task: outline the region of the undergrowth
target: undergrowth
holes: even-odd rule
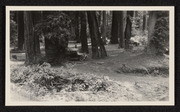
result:
[[[148,88],[147,88],[138,88],[138,90],[135,90],[137,85],[133,84],[118,82],[109,79],[109,77],[105,76],[98,76],[94,74],[87,73],[83,73],[75,72],[73,69],[73,65],[71,64],[66,64],[66,66],[57,67],[53,67],[48,63],[44,63],[41,65],[25,66],[21,66],[14,68],[11,69],[11,81],[13,86],[11,86],[11,90],[23,96],[30,98],[31,101],[107,101],[136,101],[149,100],[147,101],[154,100],[161,100],[163,99],[165,94],[165,100],[168,99],[168,90],[166,85],[165,92],[166,93],[161,92],[165,90],[163,89],[162,91],[161,86],[163,84],[158,84],[160,83],[150,85],[150,83],[146,84]],[[150,88],[158,88],[158,92],[153,89],[152,90],[152,92],[146,92],[149,87]],[[148,98],[148,99],[144,98],[138,91],[143,91]],[[158,97],[154,98],[157,94],[161,96],[163,97],[161,99]]]
[[[117,86],[119,86],[117,82],[110,80],[109,77],[105,76],[94,76],[96,75],[86,73],[86,74],[77,73],[75,72],[71,69],[73,65],[68,65],[65,67],[55,68],[57,69],[52,68],[50,64],[48,63],[43,63],[42,65],[26,66],[28,67],[22,66],[22,67],[11,70],[11,82],[12,82],[21,86],[22,87],[26,87],[26,89],[28,88],[29,93],[31,93],[36,96],[43,96],[49,93],[66,92],[72,92],[83,91],[81,92],[88,91],[94,93],[94,94],[101,91],[108,92],[115,92],[117,88]]]

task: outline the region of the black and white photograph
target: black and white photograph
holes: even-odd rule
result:
[[[174,95],[174,19],[174,6],[125,6],[73,6],[6,6],[6,92],[5,97],[7,106],[13,106],[44,105],[48,106],[59,105],[132,105],[174,105],[175,96]]]

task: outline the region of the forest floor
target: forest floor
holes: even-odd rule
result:
[[[93,74],[98,76],[107,77],[112,80],[120,83],[122,88],[124,88],[120,91],[122,92],[120,96],[117,95],[118,98],[114,97],[113,102],[115,98],[120,100],[118,101],[167,101],[169,98],[169,72],[168,74],[169,61],[168,56],[160,56],[150,55],[146,54],[143,52],[141,47],[135,47],[133,50],[125,51],[122,49],[118,49],[118,45],[106,45],[106,49],[107,51],[108,57],[103,59],[91,59],[91,55],[89,55],[87,59],[84,61],[79,61],[69,62],[73,65],[72,68],[73,71],[79,73],[83,73],[87,74],[88,73]],[[31,101],[33,98],[23,94],[17,91],[18,86],[13,83],[11,85],[12,99],[14,100],[25,101]],[[102,93],[97,95],[91,94],[90,98],[95,97],[101,101],[102,99],[106,99],[106,95],[103,95],[106,93]],[[22,66],[24,62],[22,61],[11,61],[11,66]],[[88,99],[85,100],[85,96],[87,98],[87,94],[83,95],[79,95],[84,98],[80,98],[84,101],[88,101]],[[25,55],[21,53],[19,57],[23,59]],[[52,68],[57,69],[60,68],[57,66]],[[70,45],[69,47],[73,47],[73,44],[72,46]],[[80,93],[76,93],[77,96]],[[71,96],[72,94],[70,95],[65,95],[67,96]]]

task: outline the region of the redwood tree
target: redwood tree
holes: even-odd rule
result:
[[[112,24],[111,39],[110,43],[111,42],[113,44],[117,44],[119,41],[119,48],[124,48],[124,27],[123,12],[121,11],[113,11]]]
[[[107,20],[107,16],[106,11],[103,11],[103,18],[102,22],[103,20],[102,24],[102,28],[100,29],[102,29],[101,34],[103,41],[104,45],[106,42],[106,34]]]
[[[23,15],[24,17],[23,11],[17,11],[17,17],[18,31],[18,50],[23,50],[24,40],[24,19]]]
[[[44,37],[45,47],[45,51],[46,57],[49,63],[49,59],[50,61],[53,60],[55,55],[54,56],[53,50],[55,52],[57,51],[53,49],[55,48],[51,47],[51,43],[50,38],[48,38],[45,36]],[[43,23],[45,23],[49,15],[53,14],[52,13],[51,11],[43,11],[42,13],[43,19]],[[44,30],[44,27],[42,31],[42,32],[44,36],[48,31],[49,33],[49,29]]]
[[[118,11],[113,11],[112,20],[112,26],[111,31],[112,29],[111,34],[110,43],[113,44],[117,44],[118,43],[119,33],[119,28],[118,30],[119,26],[119,19],[121,18],[118,18],[118,15],[122,12]]]
[[[39,11],[36,11],[32,12],[32,14],[33,18],[32,16],[33,21],[33,25],[35,28],[35,25],[40,24],[38,23],[42,22],[42,13]],[[40,53],[40,42],[39,41],[40,35],[35,29],[34,34],[35,42],[36,46],[35,46],[37,51],[36,51],[39,55]]]
[[[81,41],[81,48],[82,52],[87,53],[88,53],[88,46],[87,39],[87,35],[86,28],[87,30],[86,24],[87,20],[86,22],[86,14],[83,10],[80,14],[81,22],[81,33],[80,37]]]
[[[148,28],[148,39],[147,52],[150,53],[155,53],[156,50],[155,49],[154,45],[151,44],[151,40],[153,39],[154,29],[155,31],[155,26],[157,19],[157,13],[154,11],[150,11],[149,13]]]
[[[70,19],[71,18],[70,28],[71,26],[70,30],[71,28],[71,38],[72,40],[76,40],[76,36],[75,27],[76,23],[75,18],[75,13],[77,12],[70,11],[69,14]]]
[[[96,12],[94,11],[88,11],[87,13],[88,17],[88,21],[89,25],[90,33],[92,48],[92,58],[102,58],[107,56],[107,54],[102,40],[101,37],[100,33],[97,19],[96,14]]]
[[[40,47],[38,47],[39,39],[40,38],[36,38],[34,33],[35,31],[34,32],[33,16],[34,18],[33,14],[34,12],[29,11],[25,11],[24,14],[24,30],[25,28],[24,32],[25,31],[24,35],[25,39],[26,57],[26,59],[25,64],[27,65],[31,64],[35,64],[39,62],[40,53],[39,50],[40,52]]]
[[[146,14],[147,16],[146,11],[143,11],[143,31],[145,31],[147,27],[147,19]]]
[[[79,17],[80,13],[81,12],[75,12],[75,21],[74,19],[75,23],[75,36],[76,34],[75,38],[77,43],[81,42],[80,41],[80,17],[79,19],[80,15]]]
[[[168,54],[169,50],[169,12],[167,11],[152,11],[150,12],[149,13],[149,19],[148,23],[149,21],[148,34],[148,44],[147,49],[148,53],[153,54],[159,55],[163,55],[164,53]]]
[[[125,49],[128,49],[129,48],[129,44],[131,36],[132,26],[131,18],[133,17],[133,11],[127,11],[126,23],[125,34],[124,33],[125,39]]]
[[[136,17],[138,16],[138,11],[134,11],[133,14],[134,12],[133,16]]]
[[[125,38],[124,34],[124,30],[125,24],[124,17],[125,13],[121,11],[120,13],[119,11],[119,15],[118,19],[119,17],[118,24],[119,27],[118,28],[119,33],[118,34],[119,38],[118,36],[119,40],[119,48],[124,48],[125,46],[125,39],[123,38]]]

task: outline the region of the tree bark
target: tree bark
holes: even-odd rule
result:
[[[48,52],[49,52],[50,43],[50,39],[49,39],[45,37],[44,39],[45,45],[45,50],[46,58],[52,57],[51,56],[50,57]],[[47,16],[52,14],[52,12],[48,11],[43,11],[42,14],[43,21],[45,22],[47,18]],[[46,32],[47,31],[43,31],[44,35]]]
[[[112,26],[111,31],[112,29],[111,34],[110,43],[113,44],[117,44],[118,43],[119,33],[119,28],[118,30],[119,22],[121,20],[118,20],[122,18],[118,18],[118,15],[122,12],[118,11],[120,12],[116,11],[113,11],[112,20]]]
[[[98,25],[98,21],[96,16],[96,12],[94,11],[88,11],[87,13],[88,17],[88,21],[89,25],[90,33],[92,48],[92,58],[102,58],[107,56],[107,54],[102,40],[101,37]]]
[[[75,22],[75,12],[70,12],[70,16],[72,19],[72,21],[70,25],[71,25],[71,34],[72,40],[76,40],[75,26],[76,22],[75,24],[76,20]]]
[[[107,18],[106,11],[103,11],[103,18],[102,29],[101,33],[104,45],[105,43],[106,45],[106,32],[107,22]]]
[[[98,11],[96,12],[97,22],[98,22],[99,30],[102,23],[102,17],[101,17],[102,16],[102,12],[101,11]],[[100,31],[102,31],[100,30]],[[102,33],[100,32],[100,33]]]
[[[40,11],[36,11],[32,12],[33,25],[35,28],[35,25],[40,23],[41,21],[42,23],[42,17],[40,16],[42,16]],[[36,47],[35,45],[36,49],[34,49],[38,51],[36,51],[39,55],[40,53],[40,42],[39,41],[40,35],[38,35],[38,34],[35,30],[34,32],[35,43]]]
[[[25,63],[26,65],[33,64],[37,64],[39,61],[40,53],[37,51],[40,51],[40,48],[36,47],[39,45],[37,43],[39,42],[37,38],[34,36],[34,32],[33,19],[32,12],[28,11],[25,11],[24,14],[24,20],[25,36],[24,34],[25,40],[26,55],[26,59]]]
[[[155,47],[153,46],[155,45],[152,45],[151,41],[153,37],[155,25],[157,20],[157,16],[156,12],[152,11],[150,11],[149,14],[148,29],[148,39],[147,52],[151,54],[154,54],[156,51]]]
[[[111,38],[111,42],[112,44],[116,44],[119,43],[119,48],[124,48],[125,45],[124,40],[124,13],[121,11],[114,11],[113,14],[112,21],[112,25]],[[119,38],[119,42],[118,40]]]
[[[80,12],[75,12],[75,28],[76,42],[79,43],[80,41],[80,20],[79,16]]]
[[[143,14],[143,31],[145,31],[147,27],[147,22],[146,11],[144,11]]]
[[[138,16],[138,12],[136,11],[135,10],[133,16],[136,17]]]
[[[124,17],[125,13],[121,11],[120,13],[119,11],[119,20],[117,24],[118,24],[118,29],[119,33],[118,34],[119,38],[118,36],[119,40],[119,48],[124,48],[125,46],[125,40],[124,37],[125,39],[124,34],[124,29],[125,31],[124,27],[126,22],[126,20],[124,20],[125,15]]]
[[[23,50],[24,40],[24,22],[23,11],[17,11],[17,17],[18,31],[18,50]]]
[[[127,11],[126,23],[125,34],[125,49],[129,49],[129,44],[131,36],[132,26],[131,17],[133,17],[133,11]]]
[[[88,49],[87,36],[87,34],[86,29],[87,31],[86,22],[86,14],[84,11],[80,13],[82,14],[80,15],[81,19],[81,33],[80,37],[81,41],[81,49],[83,53],[88,53],[89,52]]]

